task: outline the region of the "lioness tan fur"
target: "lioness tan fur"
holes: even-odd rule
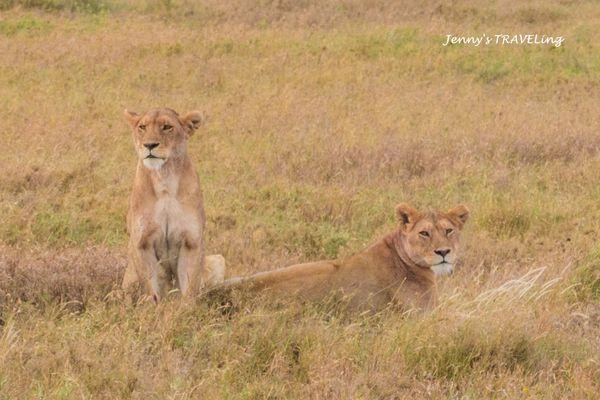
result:
[[[128,263],[122,284],[124,290],[129,290],[135,282],[140,282],[148,294],[158,301],[174,288],[179,289],[183,295],[196,291],[200,287],[205,265],[204,233],[205,217],[198,176],[187,153],[187,140],[201,124],[201,113],[191,112],[183,116],[170,109],[160,108],[141,114],[125,110],[125,116],[131,127],[138,159],[127,218],[127,226],[130,237],[128,248]],[[221,256],[208,257],[208,265],[221,267],[224,262]]]
[[[301,297],[314,300],[322,298],[335,291],[339,291],[351,297],[351,301],[356,305],[367,305],[379,308],[392,302],[407,308],[427,309],[435,305],[437,300],[436,274],[450,273],[459,247],[459,233],[468,218],[469,212],[465,206],[460,205],[445,213],[439,211],[435,212],[421,213],[406,204],[399,204],[396,209],[399,225],[395,231],[385,236],[361,252],[344,259],[305,263],[244,277],[231,278],[222,285],[229,288],[249,287],[253,290],[268,289],[288,295],[296,294]]]

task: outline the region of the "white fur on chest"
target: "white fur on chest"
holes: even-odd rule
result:
[[[166,195],[165,197],[159,198],[155,205],[154,216],[154,222],[159,226],[163,236],[169,238],[179,231],[180,222],[183,218],[183,214],[181,205],[177,199]]]
[[[182,246],[193,244],[201,240],[201,226],[198,214],[194,207],[182,200],[187,199],[179,195],[179,177],[171,175],[170,171],[164,168],[152,175],[151,181],[155,199],[153,203],[144,215],[144,219],[139,221],[139,230],[142,235],[145,229],[152,229],[151,235],[148,239],[159,262],[168,268],[176,266]]]
[[[162,234],[161,236],[167,240],[173,242],[178,243],[182,240],[182,236],[187,232],[194,237],[198,229],[198,221],[192,216],[186,214],[183,206],[179,200],[173,196],[164,196],[159,198],[155,206],[154,221],[159,227]]]

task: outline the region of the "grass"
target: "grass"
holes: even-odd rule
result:
[[[600,317],[598,286],[600,223],[599,53],[600,9],[594,2],[417,2],[299,1],[38,1],[0,0],[0,113],[4,150],[0,167],[0,399],[159,398],[595,398],[598,388]],[[115,291],[125,266],[125,216],[135,160],[128,128],[120,118],[124,107],[140,111],[163,104],[183,112],[197,108],[207,112],[208,122],[191,140],[189,150],[200,174],[205,198],[208,252],[223,254],[233,275],[299,262],[351,254],[394,227],[393,206],[402,200],[423,208],[446,208],[464,202],[473,212],[463,237],[463,255],[456,274],[440,282],[441,307],[428,315],[401,315],[391,308],[374,315],[353,315],[335,297],[322,304],[298,304],[266,298],[204,298],[186,302],[171,300],[157,306],[122,303]],[[566,37],[561,48],[538,46],[442,47],[445,34],[534,33]]]

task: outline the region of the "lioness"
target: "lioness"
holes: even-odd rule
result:
[[[124,114],[131,127],[138,160],[127,219],[127,226],[130,237],[128,248],[128,263],[122,284],[123,289],[127,290],[136,282],[141,282],[147,293],[156,301],[162,298],[175,286],[184,295],[199,288],[205,264],[203,235],[205,220],[202,195],[197,174],[186,150],[188,139],[201,124],[201,113],[194,111],[182,117],[172,109],[160,108],[141,114],[125,110]],[[223,259],[219,256],[212,256],[206,261],[222,265]]]
[[[222,285],[227,288],[248,287],[254,289],[270,288],[288,294],[296,293],[302,297],[310,299],[319,299],[336,290],[340,290],[351,297],[351,302],[357,305],[367,304],[378,309],[391,301],[407,308],[427,309],[435,305],[437,298],[435,275],[452,272],[459,244],[459,233],[468,218],[469,212],[465,206],[460,205],[446,212],[434,212],[422,213],[406,204],[399,204],[395,209],[400,224],[397,229],[359,253],[344,259],[306,263],[248,276],[228,279]]]

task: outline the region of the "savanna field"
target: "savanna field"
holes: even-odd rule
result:
[[[597,399],[600,385],[600,5],[595,1],[312,1],[252,1],[0,0],[0,347],[0,399],[433,399]],[[200,175],[207,217],[207,253],[224,255],[230,276],[355,253],[395,227],[394,206],[403,200],[420,209],[446,209],[463,202],[472,213],[462,235],[462,256],[453,275],[439,280],[440,306],[425,315],[403,314],[392,308],[376,313],[354,314],[335,301],[307,304],[263,297],[169,299],[159,304],[124,302],[118,290],[126,262],[125,218],[136,159],[123,108],[141,111],[164,105],[183,113],[197,108],[206,114],[206,124],[190,139],[189,152]],[[477,35],[484,33],[565,36],[563,45],[442,46],[446,34]]]

